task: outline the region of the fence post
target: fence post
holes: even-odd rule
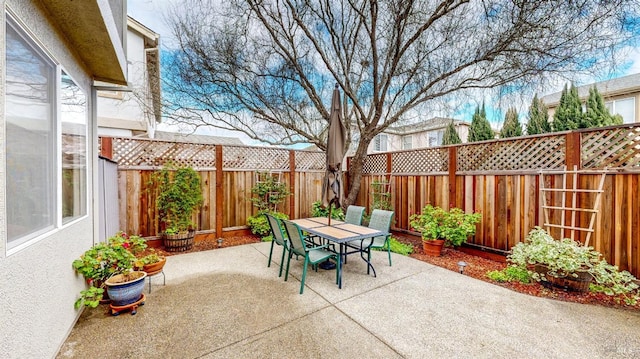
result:
[[[448,149],[448,162],[449,196],[449,208],[457,207],[456,196],[456,181],[457,159],[457,146],[450,146]]]
[[[113,159],[113,151],[112,138],[110,137],[101,137],[100,140],[100,156],[107,158],[111,160]]]
[[[214,210],[216,214],[215,228],[216,238],[222,238],[223,218],[224,189],[223,182],[224,182],[223,169],[223,147],[220,145],[215,145],[215,152],[216,160],[215,158],[216,172],[216,184],[215,188],[216,194],[215,206]]]
[[[295,150],[289,150],[289,165],[290,169],[289,178],[289,187],[290,192],[289,201],[289,217],[294,219],[295,211],[295,196],[296,198],[295,191],[296,191],[295,184],[296,165],[295,156]]]
[[[565,162],[568,170],[573,170],[573,166],[577,166],[577,169],[582,169],[581,158],[581,133],[576,131],[572,131],[566,134]]]

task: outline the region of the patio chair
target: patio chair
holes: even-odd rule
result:
[[[327,250],[327,245],[323,245],[312,247],[306,246],[305,237],[296,223],[284,219],[283,221],[289,240],[290,249],[285,274],[285,281],[287,281],[288,277],[290,261],[294,253],[295,254],[306,257],[303,266],[303,271],[301,279],[300,294],[303,294],[308,265],[311,264],[317,272],[317,265],[322,262],[331,258],[335,259],[337,263],[336,278],[336,284],[338,284],[340,267],[340,256],[333,252]]]
[[[374,277],[376,276],[375,270],[371,262],[371,250],[378,248],[387,248],[389,262],[389,266],[392,266],[390,250],[390,240],[391,234],[388,235],[351,241],[346,243],[347,246],[358,250],[347,252],[345,254],[360,253],[362,258],[367,262],[367,274],[369,274],[371,269],[373,269]],[[371,216],[368,227],[385,232],[389,232],[394,212],[378,209],[374,209]],[[366,260],[364,254],[368,254]]]
[[[276,244],[284,247],[283,248],[280,264],[279,277],[283,276],[282,275],[282,271],[285,255],[286,252],[290,250],[289,247],[289,242],[284,233],[280,224],[280,220],[271,214],[265,213],[270,229],[271,229],[272,239],[268,263],[269,268],[272,260],[272,254],[275,243]]]
[[[360,206],[351,205],[347,207],[347,208],[344,222],[357,225],[361,225],[365,208]]]

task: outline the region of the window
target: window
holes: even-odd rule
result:
[[[7,13],[6,30],[6,179],[7,249],[12,250],[47,232],[87,213],[87,110],[86,97],[79,87],[31,40],[23,29]]]
[[[61,146],[62,152],[62,218],[64,223],[87,214],[87,161],[86,157],[87,151],[87,124],[86,97],[80,88],[66,73],[62,72],[60,87],[61,108],[60,113],[61,118],[62,140]]]
[[[42,53],[24,34],[7,15],[6,38],[6,146],[7,168],[6,172],[7,214],[7,234],[8,248],[12,248],[55,226],[56,191],[55,118],[55,64]]]
[[[636,122],[635,117],[635,98],[627,98],[623,99],[606,102],[606,106],[611,114],[617,114],[621,115],[623,119],[623,123],[632,123]]]
[[[374,137],[374,151],[378,152],[382,152],[387,151],[387,135],[385,134],[379,134]]]
[[[443,130],[438,130],[440,131],[432,131],[428,133],[428,145],[429,147],[433,147],[442,145],[444,132]]]
[[[411,135],[407,135],[402,137],[402,148],[403,150],[407,150],[412,149],[412,137]]]

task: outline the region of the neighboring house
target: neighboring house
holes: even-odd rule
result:
[[[603,97],[607,107],[612,114],[618,114],[622,116],[624,123],[629,123],[640,122],[640,74],[634,74],[614,79],[595,83],[597,90]],[[557,92],[540,98],[549,107],[549,117],[552,121],[554,113],[559,104],[561,92]],[[579,96],[582,102],[586,102],[589,94],[589,89],[595,85],[593,84],[577,87]]]
[[[84,279],[72,269],[72,261],[93,245],[98,232],[97,203],[94,199],[97,191],[97,155],[96,81],[112,85],[127,85],[127,63],[123,44],[126,27],[126,2],[122,0],[3,0],[0,36],[0,194],[0,326],[0,357],[19,358],[53,358],[81,312],[72,308],[80,290],[87,288]]]
[[[137,136],[153,138],[157,125],[161,120],[161,93],[160,88],[159,35],[131,17],[127,17],[126,52],[128,63],[128,88],[124,91],[98,91],[98,136],[109,136],[130,137]]]
[[[172,141],[177,142],[184,142],[202,144],[223,145],[242,146],[246,145],[238,138],[234,137],[212,136],[210,135],[190,134],[186,134],[171,132],[157,131],[155,134],[155,139],[162,140]]]
[[[395,151],[429,147],[441,146],[445,130],[452,120],[457,132],[463,143],[467,142],[470,124],[459,120],[448,118],[435,117],[419,123],[406,125],[395,127],[390,127],[382,133],[377,135],[370,144],[367,151],[368,154],[379,152]]]

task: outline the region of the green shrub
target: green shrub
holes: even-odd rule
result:
[[[193,213],[203,202],[200,176],[192,167],[177,167],[168,162],[161,171],[155,172],[152,176],[152,182],[157,185],[157,207],[160,214],[160,222],[164,224],[164,229],[174,233],[185,232],[193,228],[192,217]]]
[[[328,217],[328,213],[329,209],[322,206],[321,201],[312,202],[311,217]],[[341,208],[332,208],[331,217],[334,219],[343,221],[345,217],[344,218],[344,213]]]
[[[459,246],[467,241],[468,237],[474,235],[476,231],[476,224],[480,222],[481,218],[481,213],[466,213],[459,208],[452,208],[448,211],[439,207],[435,207],[429,204],[425,206],[419,214],[414,214],[410,216],[410,224],[413,229],[421,233],[423,241],[429,240],[444,239],[448,245],[455,246]]]
[[[515,281],[526,284],[531,283],[531,275],[527,270],[520,267],[513,266],[509,266],[503,270],[497,271],[491,271],[487,273],[487,277],[495,281],[500,282],[508,282]]]
[[[592,247],[584,246],[580,243],[567,238],[556,240],[540,227],[536,227],[529,234],[524,242],[518,244],[512,248],[512,252],[508,257],[508,261],[526,271],[533,265],[545,265],[548,269],[547,275],[556,277],[575,276],[577,271],[587,271],[593,278],[594,282],[590,286],[591,291],[600,292],[610,295],[623,295],[626,303],[634,303],[640,300],[640,294],[634,276],[626,271],[619,271],[618,267],[610,264],[603,259],[601,254]],[[539,281],[545,279],[540,274],[530,271],[532,278]]]
[[[247,224],[250,228],[252,233],[257,235],[261,237],[263,241],[271,241],[270,227],[267,219],[264,213],[268,213],[280,219],[288,219],[288,216],[284,213],[272,211],[262,211],[254,216],[250,216],[247,220]]]
[[[290,195],[290,194],[287,184],[283,182],[279,182],[271,173],[257,171],[257,176],[260,180],[251,189],[253,196],[250,200],[256,208],[257,207],[259,212],[272,211],[277,211],[277,206],[283,202],[286,197]]]
[[[410,244],[406,244],[399,241],[395,238],[391,236],[389,244],[391,252],[407,256],[413,252],[413,246]],[[386,247],[384,248],[376,248],[373,250],[386,251]]]

